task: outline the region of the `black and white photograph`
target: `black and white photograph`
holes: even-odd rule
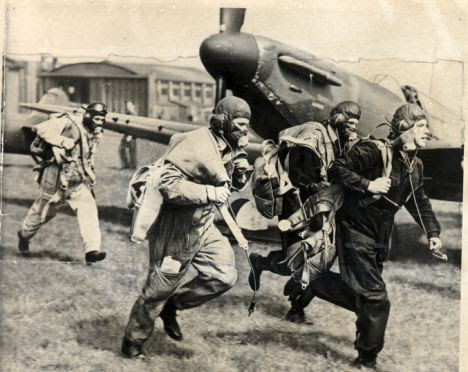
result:
[[[465,121],[466,97],[466,4],[459,0],[256,1],[178,0],[5,0],[2,7],[3,45],[2,65],[0,287],[0,371],[413,371],[468,371],[467,258],[462,255]]]

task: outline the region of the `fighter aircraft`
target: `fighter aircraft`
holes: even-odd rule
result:
[[[404,85],[398,95],[379,84],[379,77],[372,82],[344,70],[333,63],[269,38],[241,32],[246,9],[236,8],[222,8],[220,14],[220,32],[205,39],[200,46],[200,57],[206,69],[216,79],[216,101],[222,98],[228,89],[235,95],[245,99],[252,108],[251,126],[257,135],[252,134],[252,143],[248,149],[253,158],[261,152],[261,138],[276,138],[279,131],[288,127],[310,121],[321,121],[327,118],[332,107],[343,100],[353,100],[362,107],[363,114],[361,119],[360,134],[364,136],[371,134],[376,137],[386,137],[386,129],[376,127],[388,119],[397,107],[406,101],[420,105],[429,114],[433,140],[419,155],[425,164],[425,187],[429,196],[436,199],[451,200],[462,200],[462,144],[463,120],[449,109],[427,97],[423,97],[415,88]],[[168,143],[171,134],[193,130],[198,126],[143,117],[111,113],[106,125],[108,129],[157,142]],[[28,143],[32,138],[31,125],[20,127],[6,123],[4,136],[5,152],[28,152]],[[47,114],[69,111],[80,115],[79,107],[64,107],[65,101],[63,97],[52,97],[49,93],[41,102],[22,106]],[[126,125],[130,120],[133,125]]]

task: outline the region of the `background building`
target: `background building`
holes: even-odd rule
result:
[[[111,111],[120,112],[125,112],[125,101],[131,101],[136,105],[136,110],[139,115],[154,117],[169,120],[202,122],[206,121],[213,107],[214,101],[214,80],[205,72],[199,69],[166,65],[134,64],[111,63],[112,62],[84,62],[64,65],[39,74],[39,90],[41,95],[54,86],[63,88],[73,102],[82,103],[98,100],[105,102]]]
[[[38,98],[37,85],[38,85],[37,76],[41,71],[42,62],[37,61],[23,61],[7,57],[5,57],[4,62],[4,93],[4,112],[10,115],[15,115],[20,113],[24,113],[28,110],[19,107],[19,102],[36,102]]]

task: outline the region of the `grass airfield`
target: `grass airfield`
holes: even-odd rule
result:
[[[146,347],[148,358],[143,360],[128,360],[120,357],[120,345],[129,312],[146,278],[147,264],[147,245],[131,246],[127,243],[131,214],[125,207],[126,188],[133,171],[121,170],[117,150],[120,136],[107,132],[97,158],[98,184],[96,188],[104,250],[109,254],[103,263],[86,266],[76,219],[67,207],[42,229],[31,242],[31,257],[26,259],[18,254],[16,233],[29,207],[37,195],[37,189],[31,169],[32,161],[26,156],[4,155],[1,239],[0,362],[2,371],[288,371],[353,371],[355,323],[355,314],[317,299],[305,310],[309,324],[296,325],[283,320],[289,304],[281,292],[287,278],[268,273],[263,274],[255,313],[249,318],[246,313],[252,293],[247,283],[249,269],[244,253],[235,247],[239,277],[237,285],[224,295],[198,308],[178,313],[185,340],[177,343],[164,334],[161,321],[157,320],[155,333]],[[379,358],[380,371],[458,371],[461,234],[461,203],[433,201],[433,205],[443,228],[442,240],[448,249],[449,263],[440,263],[431,257],[418,228],[407,213],[401,211],[397,218],[399,229],[396,259],[385,264],[384,274],[392,306],[386,337],[386,344]],[[164,148],[138,139],[139,163],[143,165],[158,157]],[[252,251],[264,252],[272,247],[259,243],[252,243]]]

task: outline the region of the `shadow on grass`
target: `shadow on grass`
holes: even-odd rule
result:
[[[19,259],[25,260],[44,259],[49,259],[67,263],[83,263],[84,257],[81,259],[68,255],[68,254],[55,251],[46,250],[42,250],[35,248],[26,253],[22,253],[18,251],[16,246],[0,245],[0,251],[2,255],[1,259],[5,259],[5,252],[12,252],[11,255]]]
[[[23,254],[19,252],[16,253],[16,256],[26,259],[50,259],[59,261],[63,262],[78,263],[82,263],[84,259],[78,259],[63,253],[46,250],[41,251],[31,251],[26,254]]]
[[[98,206],[99,215],[99,219],[103,221],[126,226],[130,226],[132,219],[132,211],[128,209],[114,206]],[[16,198],[7,197],[3,198],[3,203],[9,203],[29,208],[33,203],[35,199],[27,198]],[[66,206],[58,208],[58,212],[63,214],[72,216],[75,215],[71,209]]]
[[[460,287],[454,288],[445,286],[441,286],[433,283],[424,282],[420,282],[414,281],[402,276],[393,276],[390,281],[400,284],[411,285],[418,289],[425,291],[432,294],[433,293],[451,299],[456,299],[454,300],[460,299]]]
[[[414,262],[428,264],[439,264],[441,261],[432,256],[428,248],[428,245],[418,240],[422,236],[420,227],[415,224],[400,224],[398,227],[398,232],[392,236],[393,241],[391,245],[390,255],[390,259],[394,261],[407,262]],[[449,242],[449,244],[445,243],[444,248],[447,254],[449,263],[458,267],[461,268],[461,251],[460,247],[455,247],[453,242]]]
[[[296,351],[308,354],[318,354],[333,360],[339,360],[346,363],[350,362],[349,356],[336,349],[330,347],[329,343],[338,343],[349,342],[349,339],[342,337],[338,337],[318,331],[302,332],[298,332],[273,329],[256,329],[247,331],[233,332],[217,332],[216,336],[227,342],[243,345],[248,345],[261,346],[266,349],[269,344],[278,344]],[[212,334],[208,333],[202,335],[207,338],[213,337]]]
[[[122,319],[115,316],[108,317],[100,317],[93,319],[88,319],[77,322],[75,327],[77,344],[86,345],[96,349],[103,349],[118,354],[120,353],[120,349],[124,326]]]
[[[145,351],[148,356],[157,355],[167,355],[174,356],[180,359],[188,359],[192,358],[195,354],[195,352],[189,348],[183,347],[173,341],[169,340],[165,333],[160,331],[156,331],[149,341],[145,346]]]
[[[272,298],[268,294],[272,292],[265,292],[266,295],[262,295],[261,292],[257,292],[255,301],[256,303],[253,317],[259,313],[261,317],[265,314],[274,318],[283,320],[288,324],[293,324],[286,320],[285,320],[285,316],[290,307],[290,303],[286,296],[279,298],[276,296]],[[228,293],[217,298],[209,304],[222,308],[232,307],[235,308],[241,307],[246,312],[241,314],[247,316],[252,297],[252,293],[248,293],[247,295],[240,295]],[[313,325],[312,321],[306,321],[305,325]]]
[[[27,168],[32,169],[34,165],[32,164],[15,164],[13,163],[5,164],[6,163],[2,164],[3,168]]]
[[[95,349],[107,350],[121,357],[121,344],[126,324],[126,318],[118,317],[113,315],[108,317],[101,317],[79,321],[75,326],[77,343],[81,345],[85,345]],[[181,359],[188,359],[193,357],[194,351],[190,349],[180,346],[169,340],[163,332],[156,330],[149,340],[144,346],[145,353],[149,356],[158,355],[167,355],[174,356]],[[156,321],[156,327],[161,324]]]

